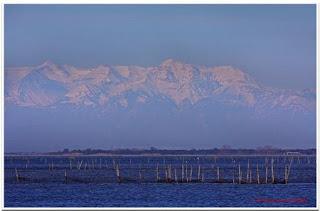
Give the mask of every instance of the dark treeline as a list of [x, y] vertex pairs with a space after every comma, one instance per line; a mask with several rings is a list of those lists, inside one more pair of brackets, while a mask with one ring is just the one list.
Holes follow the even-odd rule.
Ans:
[[218, 155], [316, 155], [316, 149], [282, 149], [269, 147], [265, 147], [254, 149], [232, 149], [228, 147], [217, 148], [211, 149], [192, 149], [188, 150], [184, 149], [159, 149], [152, 147], [149, 149], [112, 149], [108, 150], [100, 149], [90, 149], [90, 148], [82, 150], [80, 149], [72, 149], [74, 150], [65, 149], [60, 151], [44, 153], [45, 154], [54, 155], [75, 154], [88, 155], [101, 154], [124, 155], [143, 155], [147, 154], [162, 155], [211, 155], [209, 154]]

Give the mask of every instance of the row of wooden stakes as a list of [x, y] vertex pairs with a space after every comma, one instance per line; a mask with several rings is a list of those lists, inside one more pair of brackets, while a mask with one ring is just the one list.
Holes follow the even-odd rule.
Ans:
[[[174, 168], [170, 164], [165, 166], [164, 171], [164, 177], [160, 179], [160, 173], [159, 164], [157, 164], [156, 169], [156, 176], [155, 181], [159, 183], [196, 183], [213, 181], [215, 183], [222, 183], [245, 184], [265, 184], [272, 183], [270, 184], [282, 183], [286, 184], [289, 182], [289, 178], [292, 161], [291, 160], [289, 165], [285, 165], [284, 172], [284, 180], [277, 180], [275, 176], [274, 165], [274, 161], [275, 160], [271, 159], [271, 182], [268, 176], [268, 171], [269, 169], [267, 165], [265, 165], [265, 178], [260, 178], [259, 166], [260, 165], [256, 164], [256, 179], [252, 178], [252, 171], [249, 160], [248, 162], [246, 179], [243, 177], [240, 162], [238, 165], [238, 178], [236, 178], [235, 170], [236, 168], [234, 164], [233, 171], [233, 176], [232, 181], [221, 178], [220, 167], [216, 166], [216, 180], [205, 180], [205, 176], [200, 164], [198, 165], [197, 174], [196, 178], [193, 177], [193, 165], [182, 164], [181, 166], [181, 175], [178, 179], [178, 172], [180, 169]], [[115, 172], [117, 181], [119, 183], [126, 182], [125, 178], [121, 177], [119, 164], [116, 164], [116, 162], [113, 162], [113, 168]], [[64, 175], [66, 183], [67, 182], [73, 179], [67, 175], [67, 169], [65, 169]], [[16, 181], [19, 182], [21, 178], [17, 169], [15, 169]], [[141, 170], [139, 170], [139, 179], [136, 181], [143, 181], [143, 178]], [[77, 169], [80, 170], [82, 165], [83, 161], [78, 164]], [[53, 163], [49, 167], [49, 171], [53, 170]], [[71, 162], [70, 163], [70, 169], [72, 169]], [[84, 168], [86, 170], [86, 164]]]
[[[99, 168], [102, 169], [104, 165], [108, 168], [108, 164], [107, 163], [103, 164], [101, 159], [100, 158], [100, 163], [96, 161], [92, 160], [92, 162], [85, 162], [82, 160], [77, 162], [76, 164], [72, 163], [72, 161], [73, 160], [69, 159], [69, 167], [67, 167], [71, 170], [74, 169], [74, 168], [79, 170], [82, 169], [86, 170], [89, 169], [95, 169]], [[45, 161], [45, 163], [48, 167], [49, 170], [53, 170], [55, 166], [53, 161], [52, 161], [49, 163], [46, 158]], [[28, 169], [30, 165], [30, 160], [28, 159], [25, 164], [23, 168]], [[308, 164], [312, 163], [311, 162], [309, 157], [306, 157], [306, 163]], [[296, 159], [298, 164], [301, 164], [301, 160], [298, 156]], [[279, 158], [273, 159], [272, 157], [271, 162], [278, 161], [279, 163]], [[113, 168], [116, 164], [116, 163], [114, 159], [112, 160]], [[289, 158], [288, 158], [290, 162], [291, 164], [293, 160], [293, 157]], [[214, 162], [216, 165], [217, 161], [217, 159], [218, 158], [214, 157]], [[286, 158], [284, 158], [283, 162], [286, 163]], [[130, 161], [130, 167], [132, 163], [132, 162], [131, 158]], [[232, 157], [232, 162], [236, 161], [233, 158]], [[266, 157], [266, 163], [268, 162]], [[165, 164], [165, 159], [164, 161], [164, 166]], [[149, 159], [148, 162], [149, 164]]]

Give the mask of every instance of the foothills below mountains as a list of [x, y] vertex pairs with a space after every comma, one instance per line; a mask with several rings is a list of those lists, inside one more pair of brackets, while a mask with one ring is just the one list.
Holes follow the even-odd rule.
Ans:
[[150, 67], [128, 66], [117, 66], [101, 65], [95, 68], [78, 68], [68, 65], [60, 66], [48, 61], [38, 66], [32, 67], [25, 67], [5, 68], [5, 100], [7, 105], [14, 105], [24, 107], [38, 107], [53, 108], [60, 105], [80, 107], [96, 108], [107, 111], [113, 108], [133, 108], [143, 104], [162, 102], [166, 102], [180, 110], [184, 108], [210, 101], [222, 105], [248, 108], [262, 113], [266, 110], [285, 110], [306, 113], [315, 112], [316, 98], [315, 90], [307, 90], [296, 91], [279, 89], [266, 86], [257, 82], [248, 74], [236, 68], [229, 66], [212, 67], [198, 66], [168, 59], [158, 66]]

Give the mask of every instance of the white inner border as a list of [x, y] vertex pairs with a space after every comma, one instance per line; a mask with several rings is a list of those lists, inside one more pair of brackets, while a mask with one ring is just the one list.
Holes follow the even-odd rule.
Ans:
[[[320, 136], [318, 131], [319, 127], [319, 121], [320, 117], [319, 110], [320, 109], [319, 100], [320, 87], [319, 83], [320, 79], [319, 68], [319, 18], [319, 1], [315, 0], [307, 0], [303, 1], [299, 0], [277, 0], [279, 1], [271, 0], [266, 1], [258, 0], [248, 0], [244, 1], [238, 0], [217, 0], [213, 1], [207, 0], [93, 0], [89, 1], [83, 0], [33, 0], [3, 0], [1, 3], [1, 9], [0, 13], [1, 23], [1, 75], [0, 80], [1, 100], [0, 98], [1, 106], [1, 115], [0, 113], [1, 121], [0, 125], [1, 149], [0, 148], [1, 158], [0, 166], [1, 174], [1, 187], [0, 195], [1, 209], [10, 210], [232, 210], [271, 210], [310, 210], [319, 209], [319, 199], [320, 195], [319, 191], [320, 185], [320, 180], [319, 176], [320, 168], [319, 157], [320, 153], [319, 142]], [[243, 208], [239, 207], [215, 208], [207, 207], [209, 208], [201, 208], [197, 207], [191, 208], [186, 207], [182, 208], [160, 208], [156, 207], [152, 208], [144, 208], [140, 207], [132, 208], [105, 208], [85, 207], [87, 208], [79, 207], [66, 207], [62, 208], [56, 207], [52, 207], [48, 208], [44, 207], [40, 208], [5, 208], [4, 205], [4, 135], [4, 43], [4, 4], [317, 4], [317, 49], [316, 53], [317, 57], [316, 75], [317, 83], [317, 122], [316, 120], [317, 128], [317, 135], [316, 133], [317, 140], [316, 144], [317, 150], [317, 173], [316, 177], [317, 181], [316, 187], [317, 189], [316, 208], [308, 208], [304, 207], [298, 208], [284, 208], [280, 207], [275, 208], [271, 207], [258, 208]]]

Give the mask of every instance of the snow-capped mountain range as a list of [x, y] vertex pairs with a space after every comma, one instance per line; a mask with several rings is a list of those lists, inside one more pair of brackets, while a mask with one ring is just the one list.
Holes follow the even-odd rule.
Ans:
[[52, 62], [48, 61], [38, 66], [28, 67], [5, 68], [5, 99], [6, 105], [13, 105], [25, 107], [44, 107], [48, 108], [66, 104], [72, 106], [89, 108], [93, 107], [107, 110], [109, 106], [117, 106], [124, 108], [141, 104], [147, 104], [156, 100], [168, 100], [180, 110], [186, 105], [192, 106], [208, 100], [221, 104], [247, 108], [262, 111], [266, 108], [271, 109], [282, 109], [297, 112], [315, 112], [316, 98], [316, 91], [309, 89], [298, 91], [279, 89], [266, 86], [259, 83], [253, 78], [242, 70], [229, 66], [210, 67], [194, 65], [168, 59], [163, 62], [158, 66], [149, 67], [131, 66], [119, 66], [101, 65], [94, 68], [79, 68], [68, 65], [57, 65]]

